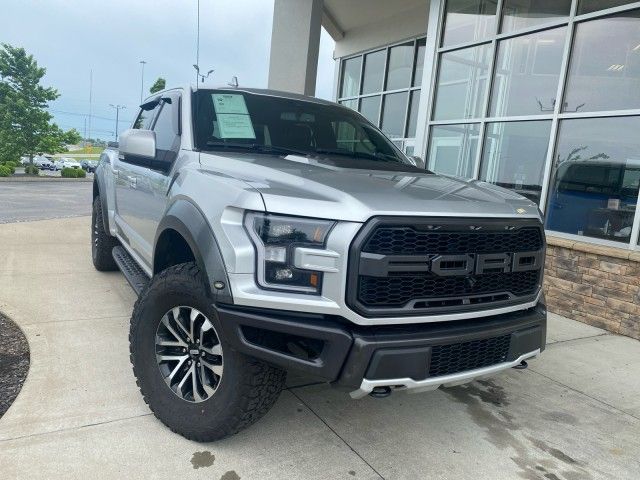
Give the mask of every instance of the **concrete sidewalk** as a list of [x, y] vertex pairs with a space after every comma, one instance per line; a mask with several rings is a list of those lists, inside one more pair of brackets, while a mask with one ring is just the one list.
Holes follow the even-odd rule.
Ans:
[[[98, 478], [102, 479], [200, 478], [213, 479], [315, 478], [560, 479], [640, 479], [640, 342], [555, 316], [550, 319], [548, 349], [524, 371], [512, 370], [490, 380], [425, 394], [395, 394], [383, 400], [368, 398], [357, 401], [322, 384], [285, 390], [274, 409], [260, 422], [232, 438], [212, 444], [197, 444], [172, 433], [150, 414], [137, 389], [128, 358], [128, 322], [135, 296], [120, 273], [97, 273], [90, 262], [89, 217], [0, 225], [0, 309], [23, 329], [30, 344], [32, 363], [22, 392], [0, 422], [0, 478]], [[290, 386], [305, 379], [291, 378]]]

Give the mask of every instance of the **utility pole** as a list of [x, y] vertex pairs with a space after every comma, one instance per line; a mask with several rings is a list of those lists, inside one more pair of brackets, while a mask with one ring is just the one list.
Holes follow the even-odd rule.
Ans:
[[144, 72], [145, 64], [147, 63], [144, 59], [139, 62], [141, 65], [141, 84], [140, 99], [140, 103], [142, 103], [144, 96]]
[[118, 139], [118, 132], [119, 114], [119, 110], [127, 108], [123, 105], [118, 105], [110, 104], [110, 107], [114, 108], [116, 110], [116, 114], [115, 135], [115, 141], [119, 140]]

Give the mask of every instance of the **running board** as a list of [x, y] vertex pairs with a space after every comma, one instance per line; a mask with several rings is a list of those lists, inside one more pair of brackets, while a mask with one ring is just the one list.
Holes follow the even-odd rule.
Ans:
[[127, 251], [121, 246], [115, 246], [112, 251], [112, 255], [116, 263], [128, 282], [139, 297], [142, 290], [146, 287], [150, 280], [145, 271], [141, 268]]

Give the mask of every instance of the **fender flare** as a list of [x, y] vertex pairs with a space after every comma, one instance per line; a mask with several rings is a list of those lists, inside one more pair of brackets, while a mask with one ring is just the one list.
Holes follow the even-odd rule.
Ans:
[[94, 174], [93, 187], [93, 198], [99, 196], [101, 204], [102, 209], [103, 225], [104, 230], [107, 235], [111, 236], [109, 225], [108, 208], [106, 189], [102, 172], [103, 168], [101, 164], [99, 164]]
[[[155, 267], [155, 258], [158, 241], [164, 231], [171, 229], [180, 234], [186, 241], [194, 255], [197, 264], [202, 270], [207, 280], [207, 290], [212, 296], [215, 302], [232, 304], [233, 300], [225, 265], [218, 243], [212, 230], [203, 213], [191, 202], [185, 199], [179, 199], [172, 204], [166, 212], [157, 229], [154, 241], [154, 269]], [[213, 287], [214, 282], [223, 282], [224, 288], [218, 289]], [[158, 272], [153, 271], [154, 275]]]

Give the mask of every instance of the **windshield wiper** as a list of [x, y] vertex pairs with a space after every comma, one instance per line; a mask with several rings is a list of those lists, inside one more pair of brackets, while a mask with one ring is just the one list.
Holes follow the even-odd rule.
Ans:
[[385, 159], [389, 159], [396, 163], [404, 163], [398, 158], [394, 156], [389, 154], [385, 154], [381, 152], [377, 152], [370, 154], [363, 153], [357, 152], [353, 152], [337, 149], [316, 149], [315, 152], [321, 154], [326, 154], [346, 156], [352, 158], [359, 158], [366, 159], [374, 161], [379, 161]]

